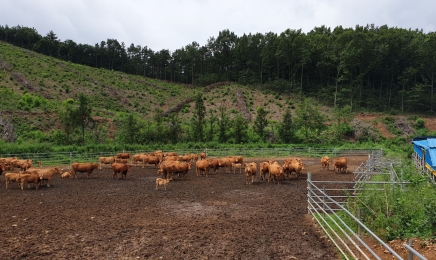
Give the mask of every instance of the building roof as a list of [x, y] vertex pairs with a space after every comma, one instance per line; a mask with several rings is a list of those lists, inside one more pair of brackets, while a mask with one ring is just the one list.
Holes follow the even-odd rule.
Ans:
[[[429, 166], [434, 170], [436, 170], [436, 137], [432, 136], [427, 136], [429, 137], [421, 137], [413, 138], [413, 139], [412, 143], [416, 146], [420, 147], [426, 151], [425, 154], [425, 163]], [[422, 158], [422, 154], [418, 149], [418, 152], [415, 146], [415, 152], [417, 152]]]

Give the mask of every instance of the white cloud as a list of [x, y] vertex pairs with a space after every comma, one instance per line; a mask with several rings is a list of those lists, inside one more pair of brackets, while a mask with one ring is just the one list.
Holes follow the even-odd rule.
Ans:
[[205, 0], [149, 0], [145, 1], [137, 0], [116, 1], [108, 0], [76, 0], [72, 1], [62, 0], [3, 0], [0, 12], [0, 25], [14, 26], [19, 25], [33, 27], [42, 35], [46, 35], [50, 30], [54, 31], [61, 40], [71, 39], [77, 43], [94, 45], [109, 38], [124, 42], [127, 46], [131, 44], [147, 46], [155, 51], [163, 49], [175, 50], [195, 41], [204, 46], [210, 37], [216, 37], [221, 30], [228, 29], [237, 35], [273, 32], [278, 34], [288, 29], [302, 29], [305, 33], [318, 26], [324, 25], [333, 29], [337, 26], [352, 27], [359, 25], [373, 24], [379, 26], [399, 27], [409, 29], [423, 29], [426, 33], [435, 31], [436, 27], [432, 12], [436, 6], [436, 2], [425, 0], [410, 1], [376, 0], [361, 1], [351, 0], [311, 0], [307, 1], [285, 0], [256, 1], [238, 0], [223, 0], [219, 1]]

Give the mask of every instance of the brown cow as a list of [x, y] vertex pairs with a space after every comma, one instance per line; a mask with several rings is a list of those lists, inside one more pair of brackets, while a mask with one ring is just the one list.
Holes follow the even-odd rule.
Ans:
[[198, 155], [193, 153], [190, 154], [191, 158], [191, 161], [194, 162], [198, 161]]
[[266, 177], [268, 173], [268, 170], [269, 162], [261, 162], [260, 164], [259, 162], [259, 167], [260, 179], [262, 180], [266, 180]]
[[157, 150], [153, 152], [149, 155], [155, 155], [156, 156], [164, 154], [163, 153], [163, 151], [161, 150]]
[[219, 159], [219, 167], [223, 167], [225, 168], [225, 172], [229, 172], [230, 173], [232, 165], [235, 161], [234, 162], [234, 158], [223, 158]]
[[329, 156], [325, 156], [321, 158], [321, 163], [322, 171], [324, 171], [327, 167], [327, 170], [329, 170], [330, 160]]
[[165, 191], [166, 190], [166, 186], [170, 181], [172, 179], [168, 179], [158, 178], [156, 180], [156, 190], [158, 190], [158, 186], [164, 186]]
[[345, 173], [347, 173], [347, 158], [345, 157], [337, 157], [339, 158], [335, 158], [333, 162], [335, 174], [336, 173], [336, 168], [339, 174], [340, 173], [343, 171]]
[[91, 173], [92, 173], [94, 169], [98, 169], [99, 165], [98, 163], [93, 163], [89, 162], [85, 163], [74, 162], [73, 164], [72, 162], [72, 176], [73, 174], [74, 178], [77, 178], [76, 172], [85, 172], [87, 173], [87, 177], [88, 179]]
[[299, 161], [292, 161], [294, 162], [285, 161], [283, 165], [284, 174], [286, 174], [288, 180], [289, 178], [290, 180], [290, 176], [294, 171], [297, 178], [298, 179], [304, 169], [305, 164]]
[[115, 163], [129, 163], [129, 159], [124, 159], [116, 158], [115, 161]]
[[132, 159], [132, 163], [135, 164], [142, 163], [142, 168], [144, 168], [145, 162], [147, 159], [149, 155], [148, 154], [140, 153], [141, 154], [137, 154], [133, 155]]
[[200, 176], [204, 171], [204, 173], [208, 178], [209, 166], [209, 161], [204, 159], [205, 160], [200, 160], [196, 162], [196, 176]]
[[235, 160], [232, 162], [237, 163], [241, 163], [242, 165], [243, 161], [243, 157], [241, 156], [227, 156], [227, 158], [231, 158]]
[[193, 163], [187, 163], [175, 161], [175, 162], [169, 165], [168, 168], [168, 174], [170, 174], [170, 179], [172, 179], [172, 175], [175, 173], [180, 174], [178, 175], [182, 174], [183, 179], [185, 179], [185, 176], [191, 168], [192, 164]]
[[209, 170], [212, 169], [213, 169], [213, 173], [216, 174], [219, 168], [219, 160], [216, 158], [210, 158], [208, 159], [207, 159], [209, 163]]
[[121, 175], [121, 179], [120, 177], [119, 180], [124, 179], [126, 179], [127, 172], [129, 172], [131, 167], [131, 166], [125, 163], [113, 163], [111, 166], [113, 170], [113, 178], [117, 178], [117, 175], [118, 171]]
[[24, 183], [31, 183], [35, 184], [36, 189], [38, 189], [41, 181], [39, 175], [35, 173], [31, 173], [29, 174], [25, 172], [23, 173], [19, 173], [19, 177], [18, 178], [20, 183], [21, 189], [22, 191], [24, 188]]
[[188, 154], [184, 155], [178, 156], [178, 161], [180, 161], [191, 162], [192, 160], [192, 159], [191, 155]]
[[278, 164], [278, 163], [274, 161], [275, 162], [270, 162], [268, 166], [268, 183], [272, 177], [275, 183], [275, 179], [277, 179], [278, 183], [279, 184], [280, 184], [280, 180], [282, 180], [284, 176], [284, 174], [283, 167]]
[[4, 163], [0, 163], [0, 174], [1, 176], [2, 172], [6, 170], [6, 164]]
[[178, 161], [179, 157], [177, 156], [165, 156], [164, 158], [163, 156], [163, 161]]
[[121, 159], [129, 159], [131, 158], [131, 154], [129, 153], [118, 153], [116, 156], [116, 158]]
[[47, 187], [50, 187], [50, 181], [56, 173], [57, 174], [62, 174], [62, 171], [57, 167], [53, 167], [55, 168], [39, 169], [34, 169], [26, 171], [26, 173], [37, 174], [38, 174], [39, 177], [41, 181], [41, 184], [43, 181], [47, 181]]
[[22, 171], [24, 171], [31, 167], [32, 165], [32, 160], [30, 159], [26, 159], [22, 160], [16, 159], [17, 160], [12, 160], [10, 163], [10, 168], [12, 172], [15, 169], [13, 168], [18, 168]]
[[164, 158], [165, 157], [170, 156], [178, 156], [178, 153], [176, 152], [166, 152], [168, 153], [163, 153]]
[[0, 163], [4, 163], [8, 165], [10, 165], [11, 162], [18, 159], [17, 157], [9, 157], [7, 158], [0, 158]]
[[200, 159], [202, 160], [206, 159], [206, 154], [203, 152], [201, 152], [200, 155]]
[[158, 168], [158, 166], [161, 162], [161, 157], [157, 156], [153, 156], [151, 155], [149, 156], [145, 159], [144, 164], [154, 164], [156, 168], [157, 166]]
[[169, 166], [173, 164], [176, 161], [163, 161], [160, 165], [159, 167], [158, 174], [160, 174], [162, 178], [167, 179], [165, 178], [169, 178], [172, 176], [169, 176]]
[[[245, 163], [245, 167], [244, 171], [246, 178], [246, 184], [251, 184], [255, 181], [254, 180], [257, 170], [257, 164], [253, 162], [249, 163]], [[251, 178], [251, 183], [250, 181]]]
[[102, 164], [110, 164], [110, 165], [115, 162], [116, 158], [115, 156], [111, 156], [107, 157], [99, 157], [99, 165], [100, 163], [99, 169], [102, 169]]

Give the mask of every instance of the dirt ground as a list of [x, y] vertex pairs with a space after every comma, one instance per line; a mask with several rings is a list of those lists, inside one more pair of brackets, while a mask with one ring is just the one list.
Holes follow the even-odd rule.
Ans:
[[[312, 180], [352, 180], [353, 174], [337, 174], [321, 171], [318, 158], [304, 158], [306, 168], [300, 178], [283, 181], [280, 185], [257, 179], [253, 185], [245, 185], [244, 174], [225, 173], [223, 168], [215, 175], [197, 177], [193, 168], [184, 179], [176, 178], [168, 184], [167, 190], [155, 190], [155, 180], [158, 176], [155, 166], [133, 167], [126, 180], [112, 179], [112, 171], [107, 167], [102, 170], [94, 170], [89, 180], [85, 174], [78, 174], [78, 179], [63, 179], [58, 175], [52, 180], [50, 188], [43, 186], [38, 190], [26, 187], [21, 191], [14, 182], [9, 189], [0, 188], [0, 255], [2, 259], [341, 259], [335, 248], [307, 213], [307, 172], [312, 172]], [[366, 157], [349, 158], [349, 170], [353, 169], [365, 161]], [[260, 162], [264, 159], [245, 159], [246, 163], [251, 161]], [[0, 181], [5, 182], [2, 174]]]

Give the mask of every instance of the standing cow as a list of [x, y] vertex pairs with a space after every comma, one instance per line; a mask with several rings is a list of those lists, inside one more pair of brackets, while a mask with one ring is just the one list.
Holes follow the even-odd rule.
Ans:
[[335, 174], [337, 170], [337, 172], [340, 173], [342, 172], [347, 173], [347, 158], [345, 157], [338, 157], [340, 158], [335, 158], [333, 162]]
[[327, 168], [328, 171], [329, 169], [330, 164], [330, 160], [329, 156], [325, 156], [321, 158], [321, 163], [322, 171], [323, 171]]
[[85, 172], [87, 173], [87, 177], [88, 179], [91, 173], [92, 173], [94, 169], [98, 169], [99, 165], [98, 163], [90, 163], [92, 162], [84, 163], [83, 163], [76, 162], [72, 163], [72, 176], [73, 174], [74, 178], [77, 178], [76, 172]]

